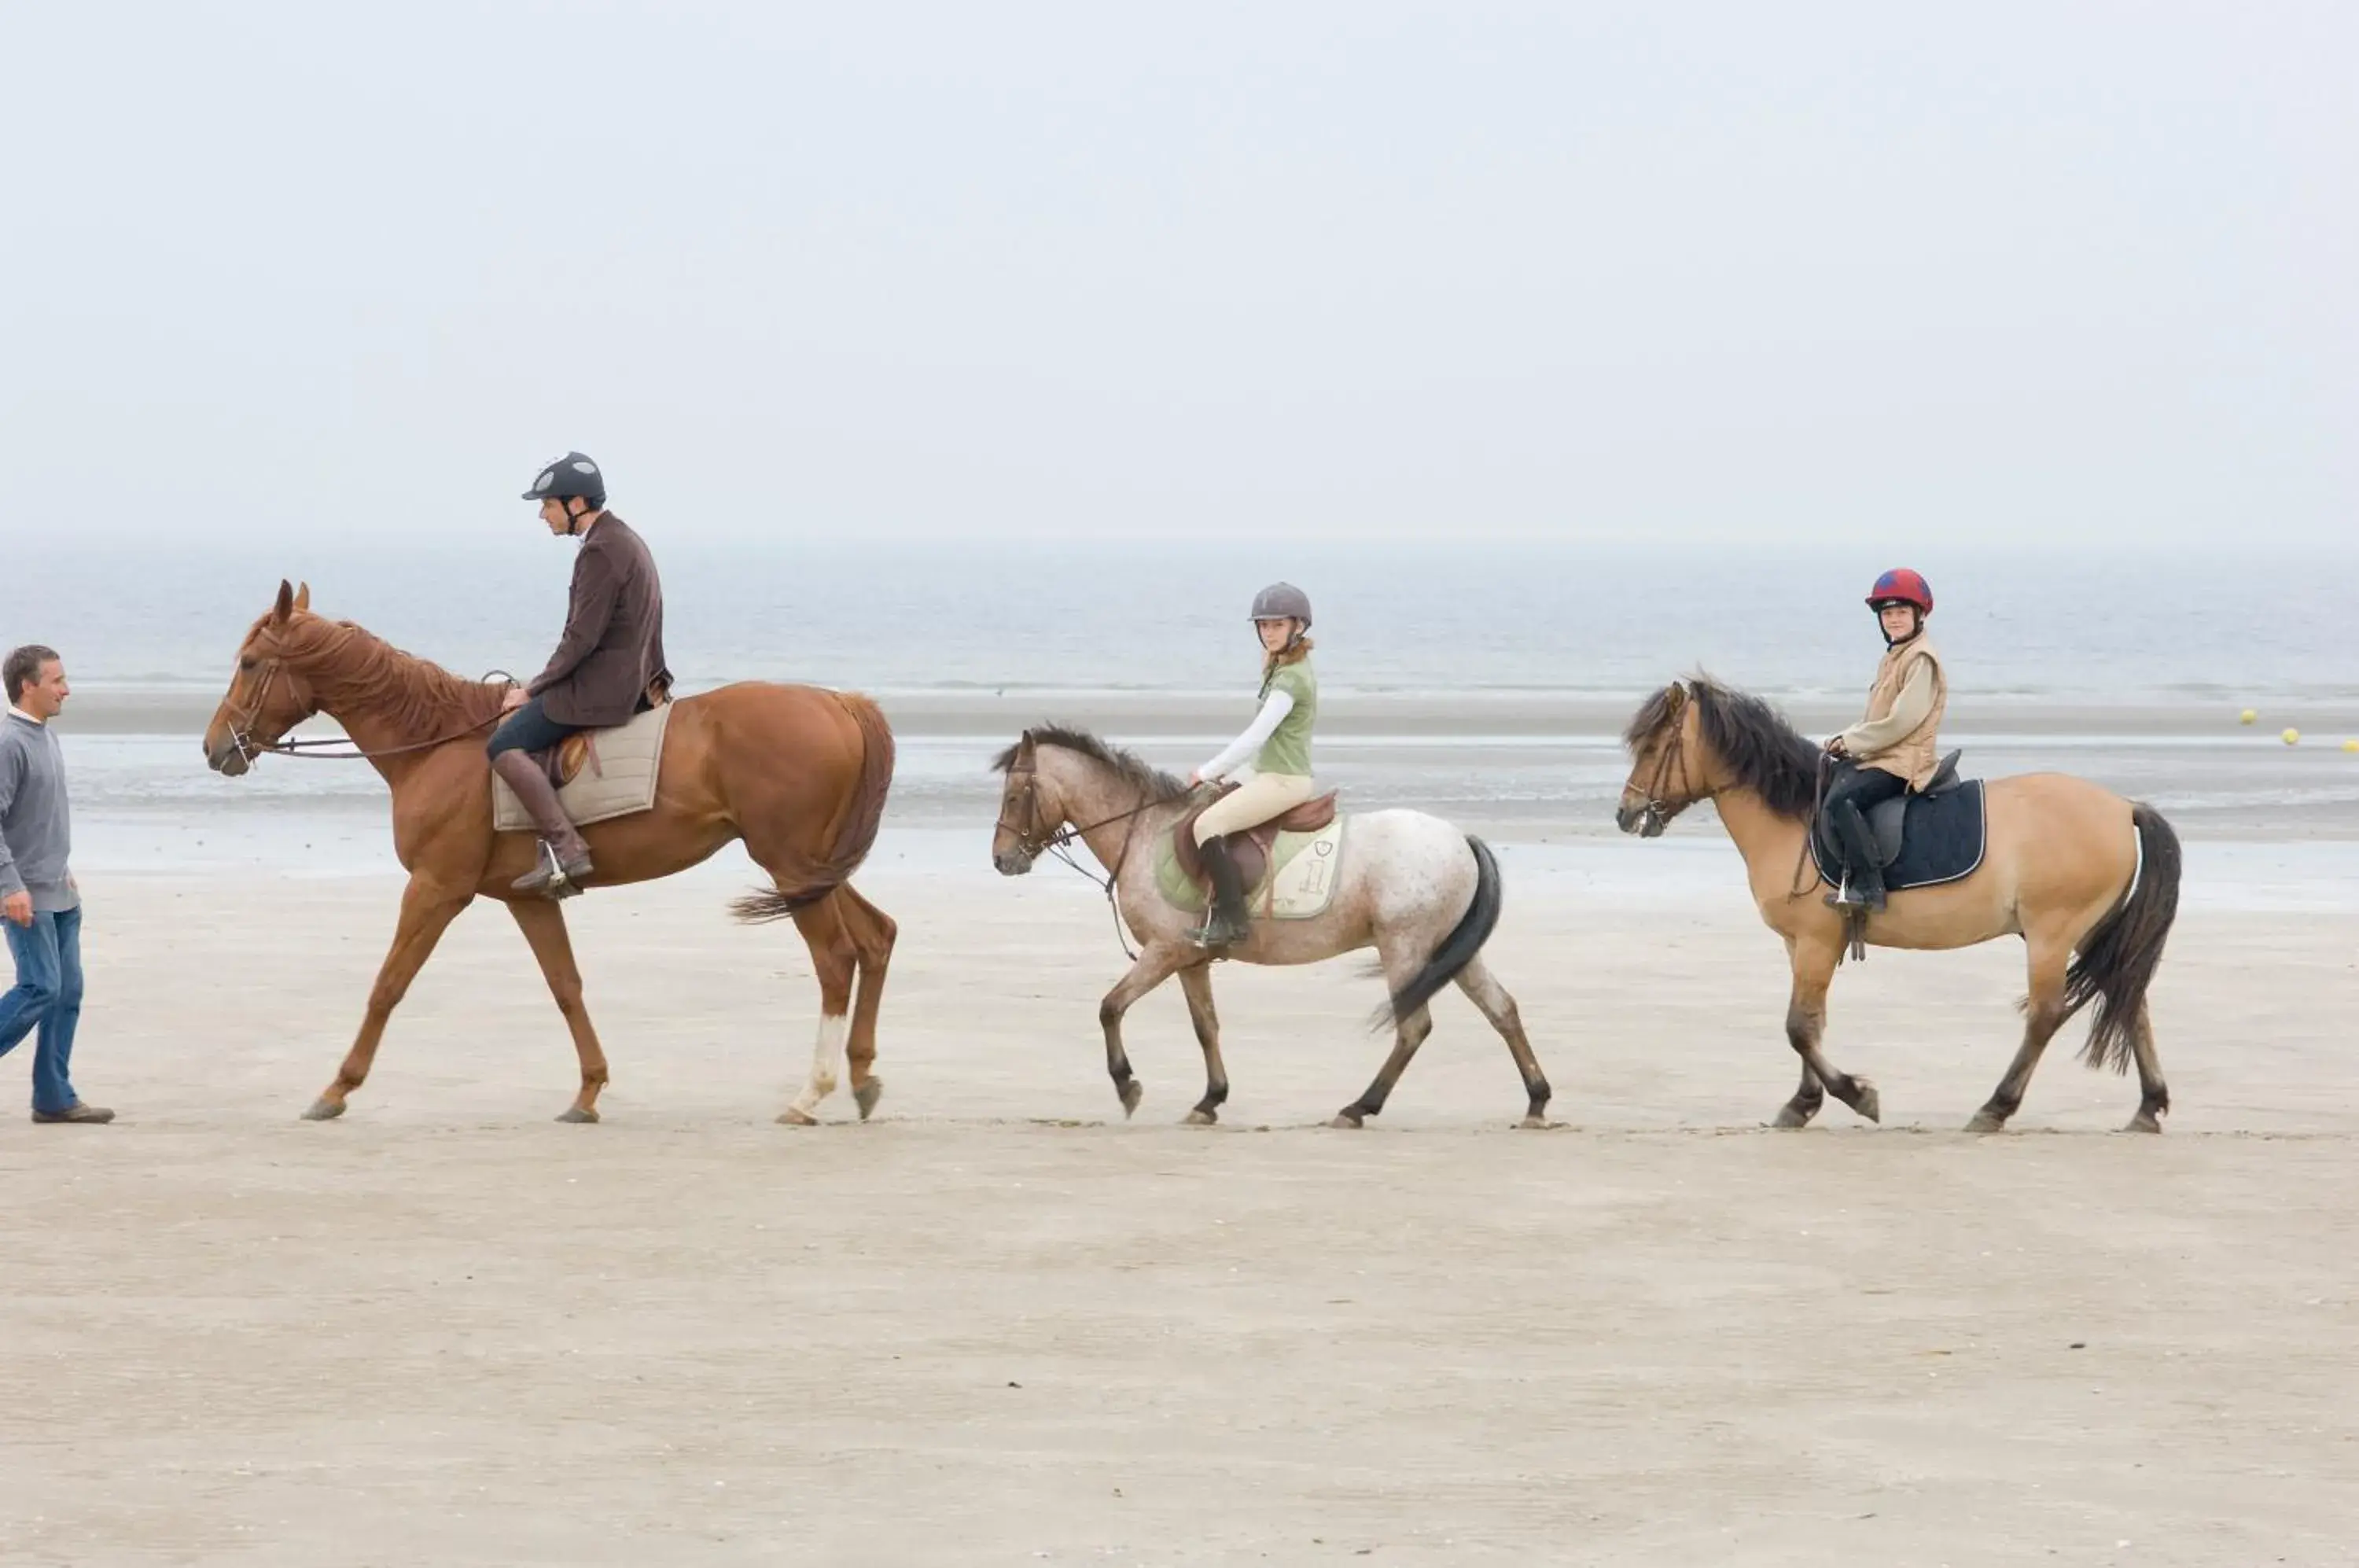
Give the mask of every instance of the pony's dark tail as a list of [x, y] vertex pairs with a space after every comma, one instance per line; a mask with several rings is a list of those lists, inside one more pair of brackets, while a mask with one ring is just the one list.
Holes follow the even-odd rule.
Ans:
[[1494, 854], [1481, 839], [1468, 834], [1467, 843], [1476, 860], [1477, 884], [1471, 904], [1460, 920], [1417, 975], [1395, 992], [1371, 1019], [1371, 1029], [1380, 1030], [1397, 1026], [1422, 1008], [1473, 961], [1495, 931], [1503, 905], [1502, 879]]
[[2183, 860], [2179, 839], [2168, 821], [2147, 805], [2136, 803], [2132, 819], [2139, 836], [2142, 862], [2132, 895], [2083, 939], [2068, 970], [2064, 993], [2068, 1018], [2093, 1001], [2095, 1006], [2082, 1059], [2090, 1068], [2127, 1072], [2144, 1016], [2146, 996], [2177, 913]]
[[787, 918], [828, 898], [853, 875], [873, 846], [893, 777], [896, 750], [890, 727], [881, 709], [868, 697], [855, 692], [831, 692], [858, 726], [862, 746], [860, 773], [835, 843], [825, 857], [810, 867], [799, 886], [760, 889], [733, 901], [732, 912], [740, 922], [759, 923]]

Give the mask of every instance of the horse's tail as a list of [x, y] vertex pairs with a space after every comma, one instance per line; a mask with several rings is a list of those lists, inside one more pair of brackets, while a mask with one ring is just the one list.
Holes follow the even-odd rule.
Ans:
[[2068, 970], [2065, 989], [2066, 1018], [2094, 1001], [2095, 1008], [2082, 1059], [2092, 1069], [2110, 1067], [2118, 1073], [2128, 1070], [2144, 1016], [2146, 996], [2177, 913], [2182, 866], [2180, 841], [2168, 821], [2147, 805], [2134, 804], [2133, 819], [2139, 839], [2140, 865], [2130, 897], [2082, 939]]
[[862, 749], [859, 775], [841, 830], [827, 855], [810, 867], [797, 887], [765, 888], [733, 901], [732, 912], [741, 922], [756, 923], [787, 918], [828, 898], [852, 876], [874, 845], [893, 776], [897, 750], [886, 716], [873, 700], [856, 692], [831, 692], [859, 729]]
[[1481, 839], [1469, 834], [1465, 840], [1476, 859], [1477, 881], [1473, 898], [1460, 920], [1417, 975], [1397, 990], [1371, 1019], [1371, 1028], [1379, 1030], [1400, 1024], [1422, 1008], [1473, 961], [1495, 930], [1503, 904], [1502, 878], [1494, 854]]

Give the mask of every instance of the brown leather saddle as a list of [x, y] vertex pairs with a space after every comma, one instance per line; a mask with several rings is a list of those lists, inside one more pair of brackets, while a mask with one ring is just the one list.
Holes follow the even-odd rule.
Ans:
[[[557, 789], [563, 789], [588, 769], [594, 776], [603, 776], [595, 742], [603, 730], [575, 731], [556, 746], [530, 754]], [[634, 718], [670, 702], [669, 681], [658, 681], [649, 686]]]
[[[1246, 832], [1223, 835], [1242, 887], [1248, 890], [1257, 888], [1266, 872], [1278, 833], [1316, 833], [1332, 824], [1337, 813], [1338, 791], [1329, 791]], [[1232, 782], [1187, 812], [1174, 828], [1172, 842], [1177, 866], [1186, 877], [1211, 897], [1211, 883], [1203, 869], [1193, 831], [1197, 819], [1216, 801], [1237, 788]]]

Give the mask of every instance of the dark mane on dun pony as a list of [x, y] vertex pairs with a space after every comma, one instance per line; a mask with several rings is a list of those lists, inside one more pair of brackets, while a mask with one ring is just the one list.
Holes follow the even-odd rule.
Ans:
[[1188, 792], [1188, 784], [1175, 776], [1156, 768], [1126, 749], [1113, 746], [1088, 731], [1050, 724], [1027, 728], [1021, 740], [1000, 752], [990, 766], [1003, 775], [1011, 768], [1025, 742], [1056, 746], [1077, 752], [1114, 769], [1126, 780], [1147, 792], [1153, 800], [1173, 800]]
[[342, 706], [375, 713], [412, 733], [462, 731], [466, 725], [487, 724], [498, 716], [505, 691], [502, 685], [466, 679], [428, 660], [401, 650], [353, 623], [301, 616], [277, 633], [285, 657], [299, 665], [306, 679], [324, 696]]
[[1727, 771], [1731, 784], [1753, 790], [1777, 813], [1796, 821], [1808, 819], [1816, 800], [1821, 748], [1799, 735], [1774, 706], [1762, 698], [1724, 687], [1701, 674], [1662, 689], [1646, 701], [1625, 731], [1624, 741], [1635, 752], [1640, 751], [1676, 721], [1682, 696], [1696, 706], [1700, 734]]

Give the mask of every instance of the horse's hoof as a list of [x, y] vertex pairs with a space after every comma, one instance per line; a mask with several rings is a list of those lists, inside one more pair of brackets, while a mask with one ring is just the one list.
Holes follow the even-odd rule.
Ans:
[[1123, 1082], [1118, 1092], [1126, 1119], [1134, 1115], [1143, 1097], [1143, 1085], [1134, 1078]]
[[1855, 1096], [1852, 1106], [1859, 1116], [1873, 1123], [1880, 1123], [1880, 1098], [1875, 1086], [1867, 1080], [1854, 1079]]
[[1527, 1115], [1518, 1125], [1520, 1129], [1545, 1129], [1555, 1126], [1541, 1113], [1532, 1113]]
[[596, 1124], [600, 1119], [598, 1112], [593, 1108], [571, 1106], [555, 1119], [560, 1124]]
[[793, 1106], [789, 1106], [776, 1118], [777, 1124], [786, 1126], [810, 1127], [820, 1125], [815, 1117]]
[[873, 1078], [854, 1089], [853, 1097], [860, 1119], [864, 1121], [868, 1120], [882, 1095], [882, 1083], [880, 1079]]
[[315, 1101], [302, 1115], [302, 1120], [321, 1121], [334, 1119], [341, 1116], [346, 1108], [343, 1103], [331, 1100], [323, 1096]]
[[1364, 1114], [1353, 1109], [1347, 1108], [1335, 1116], [1329, 1125], [1337, 1128], [1356, 1129], [1364, 1127]]
[[2142, 1111], [2133, 1116], [2124, 1128], [2127, 1132], [2160, 1134], [2163, 1129], [2158, 1117], [2148, 1113]]
[[1772, 1127], [1782, 1129], [1800, 1129], [1808, 1127], [1815, 1114], [1815, 1110], [1804, 1110], [1789, 1103], [1781, 1107], [1770, 1124]]
[[2004, 1131], [2006, 1125], [2006, 1119], [1987, 1110], [1979, 1110], [1967, 1123], [1963, 1130], [1973, 1134], [1993, 1134]]
[[1182, 1125], [1190, 1126], [1210, 1126], [1217, 1124], [1217, 1112], [1198, 1107], [1191, 1109], [1182, 1120]]

